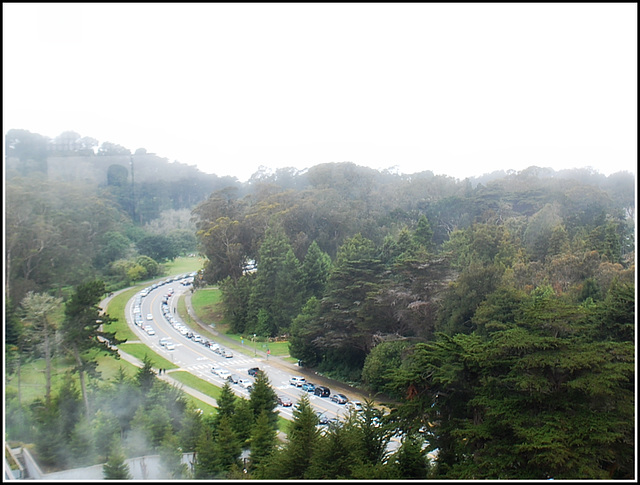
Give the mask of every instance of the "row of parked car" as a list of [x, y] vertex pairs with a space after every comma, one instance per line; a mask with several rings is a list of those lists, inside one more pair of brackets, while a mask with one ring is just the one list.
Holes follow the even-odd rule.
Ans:
[[223, 348], [215, 342], [205, 338], [184, 325], [171, 311], [169, 303], [169, 300], [173, 294], [173, 288], [169, 288], [168, 293], [163, 296], [161, 308], [165, 319], [180, 333], [186, 337], [206, 347], [224, 357], [229, 358], [233, 357], [233, 352]]
[[322, 397], [329, 397], [330, 400], [338, 404], [346, 404], [348, 408], [352, 408], [358, 411], [362, 411], [362, 404], [358, 401], [350, 401], [344, 394], [340, 393], [331, 394], [331, 390], [325, 386], [317, 386], [313, 383], [306, 381], [306, 378], [299, 376], [292, 376], [289, 381], [291, 385], [302, 388], [303, 391], [312, 392], [316, 395]]
[[211, 372], [224, 380], [226, 380], [233, 384], [236, 384], [250, 391], [252, 388], [252, 380], [245, 378], [241, 378], [237, 375], [232, 373], [228, 370], [215, 365], [211, 367]]

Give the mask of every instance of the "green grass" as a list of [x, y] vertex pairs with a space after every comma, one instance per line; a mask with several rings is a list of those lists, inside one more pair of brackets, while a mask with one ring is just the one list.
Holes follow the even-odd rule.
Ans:
[[223, 317], [220, 305], [221, 297], [221, 291], [216, 287], [212, 287], [208, 288], [201, 288], [192, 293], [191, 299], [193, 308], [196, 315], [200, 320], [208, 324], [218, 324], [222, 323]]
[[204, 267], [205, 260], [200, 257], [178, 257], [173, 261], [162, 264], [166, 275], [173, 275], [183, 273], [190, 273], [196, 271], [198, 271]]
[[217, 400], [221, 393], [221, 388], [204, 380], [199, 378], [188, 372], [184, 371], [170, 372], [170, 377], [191, 388], [192, 388]]
[[217, 408], [206, 403], [190, 395], [191, 394], [184, 393], [185, 397], [187, 401], [192, 403], [196, 409], [200, 409], [203, 411], [203, 415], [216, 414], [217, 412]]
[[115, 332], [118, 339], [125, 340], [137, 340], [137, 337], [127, 324], [125, 316], [125, 309], [126, 303], [145, 285], [140, 285], [127, 290], [113, 297], [109, 302], [105, 310], [108, 315], [115, 320], [112, 324], [104, 325], [104, 330], [110, 332]]
[[[203, 322], [215, 325], [216, 330], [224, 334], [231, 339], [235, 341], [237, 345], [229, 345], [233, 350], [250, 355], [254, 352], [254, 348], [265, 353], [268, 349], [271, 355], [285, 358], [289, 362], [295, 363], [298, 360], [289, 356], [289, 347], [288, 342], [269, 342], [267, 338], [258, 337], [254, 343], [251, 335], [242, 335], [229, 332], [229, 326], [223, 322], [221, 304], [221, 291], [216, 287], [197, 289], [192, 295], [191, 302], [195, 315]], [[186, 311], [186, 307], [184, 302], [181, 297], [178, 303], [178, 311], [183, 320], [188, 324], [191, 320]], [[210, 334], [207, 338], [213, 338]], [[241, 342], [244, 338], [244, 344]]]
[[142, 343], [125, 343], [120, 345], [121, 350], [141, 360], [143, 360], [145, 356], [150, 360], [152, 365], [154, 368], [175, 369], [179, 367], [158, 354]]

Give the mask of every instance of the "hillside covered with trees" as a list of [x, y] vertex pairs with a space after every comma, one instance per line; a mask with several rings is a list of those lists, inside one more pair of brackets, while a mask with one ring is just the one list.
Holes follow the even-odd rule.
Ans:
[[[22, 130], [11, 130], [6, 136], [6, 301], [12, 315], [21, 315], [33, 293], [51, 295], [68, 305], [77, 286], [99, 277], [108, 291], [159, 274], [161, 263], [182, 253], [200, 252], [206, 262], [197, 284], [221, 286], [226, 321], [235, 333], [288, 338], [291, 355], [325, 375], [395, 398], [399, 403], [383, 418], [385, 432], [403, 430], [403, 472], [385, 467], [389, 460], [374, 449], [358, 448], [357, 466], [339, 458], [348, 444], [377, 429], [371, 422], [350, 434], [348, 426], [315, 440], [305, 403], [298, 403], [300, 431], [293, 427], [284, 451], [272, 446], [255, 454], [265, 461], [251, 472], [258, 478], [396, 478], [414, 463], [418, 478], [504, 478], [521, 479], [633, 478], [635, 449], [635, 179], [627, 172], [604, 176], [587, 169], [560, 171], [536, 167], [459, 180], [426, 171], [414, 174], [382, 172], [346, 162], [317, 165], [306, 170], [285, 169], [257, 171], [247, 183], [211, 176], [139, 151], [134, 154], [110, 143], [87, 153], [91, 141], [78, 136], [72, 149]], [[217, 436], [252, 435], [221, 421], [211, 425], [211, 436], [200, 437], [201, 453], [212, 450]], [[235, 471], [242, 446], [228, 446], [230, 460], [203, 472], [202, 478]], [[8, 321], [7, 343], [16, 343], [25, 318]], [[439, 450], [435, 468], [424, 468], [425, 453]], [[254, 409], [255, 426], [266, 433], [265, 420]], [[300, 457], [299, 466], [285, 467], [292, 456]], [[41, 343], [29, 352], [43, 352]]]

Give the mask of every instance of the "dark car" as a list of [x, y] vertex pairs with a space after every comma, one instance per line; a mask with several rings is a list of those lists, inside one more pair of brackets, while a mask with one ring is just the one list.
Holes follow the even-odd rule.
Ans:
[[330, 396], [331, 392], [330, 389], [324, 386], [316, 386], [313, 394], [322, 397], [326, 397]]
[[283, 406], [284, 407], [288, 407], [292, 406], [293, 403], [292, 403], [291, 399], [285, 396], [278, 396], [278, 404]]
[[233, 384], [238, 384], [239, 380], [239, 376], [238, 376], [235, 374], [231, 374], [231, 375], [227, 377], [227, 380]]
[[302, 390], [309, 392], [314, 392], [316, 387], [314, 383], [309, 382], [305, 382], [302, 386]]
[[255, 367], [253, 368], [248, 369], [248, 375], [253, 376], [251, 377], [256, 377], [259, 372], [262, 370], [257, 367]]
[[330, 420], [329, 419], [323, 412], [318, 411], [316, 414], [317, 414], [318, 418], [318, 424], [321, 425], [328, 425]]
[[348, 398], [345, 395], [341, 394], [334, 394], [330, 396], [330, 400], [339, 404], [345, 404], [348, 402]]

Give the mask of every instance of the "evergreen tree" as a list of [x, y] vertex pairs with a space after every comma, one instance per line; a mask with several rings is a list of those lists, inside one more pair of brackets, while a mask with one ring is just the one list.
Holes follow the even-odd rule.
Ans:
[[280, 478], [289, 478], [300, 479], [304, 478], [314, 453], [316, 444], [318, 440], [319, 432], [317, 428], [318, 418], [310, 404], [308, 394], [303, 394], [296, 404], [293, 410], [293, 421], [290, 423], [288, 433], [288, 441], [285, 446], [284, 461], [282, 468], [287, 472]]
[[215, 470], [225, 476], [231, 469], [233, 465], [239, 466], [239, 459], [242, 449], [241, 444], [231, 426], [230, 419], [225, 415], [220, 421], [217, 427], [213, 442], [213, 451], [215, 458], [215, 462], [214, 466]]
[[153, 385], [156, 380], [156, 374], [153, 368], [152, 363], [150, 358], [145, 354], [142, 360], [143, 366], [138, 369], [136, 375], [136, 380], [139, 387], [142, 391], [143, 395], [147, 395], [153, 386]]
[[415, 229], [413, 233], [413, 238], [414, 242], [430, 251], [434, 247], [433, 240], [433, 231], [429, 222], [423, 213], [419, 218]]
[[313, 296], [320, 298], [322, 297], [326, 283], [331, 267], [331, 260], [329, 255], [320, 249], [315, 239], [309, 247], [301, 265], [302, 279], [304, 286], [304, 294], [307, 299]]
[[217, 461], [217, 450], [214, 448], [213, 429], [205, 427], [197, 442], [196, 449], [196, 455], [194, 467], [194, 478], [198, 479], [215, 478], [218, 472]]
[[278, 416], [277, 405], [277, 395], [271, 386], [268, 376], [263, 372], [259, 372], [256, 376], [250, 395], [250, 400], [252, 411], [253, 409], [254, 421], [264, 410], [269, 418], [269, 423], [276, 428]]
[[261, 336], [275, 336], [282, 322], [278, 319], [282, 300], [276, 291], [282, 287], [278, 283], [281, 278], [282, 267], [288, 252], [291, 246], [282, 228], [277, 225], [272, 225], [266, 231], [264, 240], [260, 247], [258, 262], [258, 269], [253, 283], [249, 302], [248, 317], [249, 322], [257, 322], [260, 309], [273, 320], [274, 324], [271, 334]]
[[225, 381], [221, 391], [220, 395], [216, 401], [217, 403], [217, 412], [213, 419], [214, 427], [217, 428], [221, 420], [226, 417], [230, 419], [234, 416], [236, 409], [236, 396], [229, 381]]
[[253, 412], [253, 408], [251, 402], [248, 400], [238, 396], [236, 399], [235, 412], [230, 418], [232, 428], [243, 448], [248, 446], [252, 430], [255, 424], [256, 419]]
[[130, 480], [132, 477], [130, 473], [129, 465], [126, 462], [125, 457], [119, 442], [118, 441], [113, 444], [107, 461], [103, 466], [103, 475], [106, 480]]
[[249, 470], [254, 478], [261, 478], [262, 467], [273, 453], [277, 445], [277, 431], [270, 422], [268, 413], [263, 410], [258, 417], [252, 429], [250, 440], [250, 461]]
[[280, 334], [289, 331], [292, 319], [297, 316], [304, 302], [304, 294], [303, 277], [300, 264], [293, 251], [293, 249], [289, 249], [286, 254], [276, 278], [276, 294], [278, 299], [275, 306], [278, 310], [275, 316], [275, 321], [276, 331]]
[[167, 435], [160, 446], [159, 452], [161, 459], [161, 466], [169, 476], [172, 479], [182, 479], [187, 478], [187, 464], [182, 463], [183, 453], [182, 455], [182, 450], [178, 445], [178, 438], [174, 435]]
[[403, 436], [400, 448], [393, 456], [389, 465], [392, 469], [391, 474], [400, 479], [424, 479], [428, 477], [428, 461], [422, 450], [422, 446], [423, 440], [414, 434], [408, 433]]
[[97, 349], [106, 354], [119, 358], [116, 346], [124, 341], [117, 340], [114, 333], [101, 330], [102, 326], [110, 322], [111, 318], [97, 306], [106, 291], [104, 282], [97, 280], [85, 284], [79, 285], [65, 306], [65, 319], [62, 326], [64, 344], [71, 354], [75, 362], [76, 366], [74, 370], [78, 373], [87, 416], [90, 417], [90, 412], [86, 378], [87, 375], [97, 375], [97, 364], [95, 360], [91, 361], [85, 361], [88, 349]]
[[352, 458], [353, 446], [353, 442], [348, 428], [341, 426], [331, 426], [325, 434], [319, 436], [308, 468], [305, 475], [306, 479], [325, 480], [347, 479], [352, 478], [352, 467], [354, 463]]
[[320, 301], [314, 296], [309, 299], [303, 307], [298, 316], [293, 319], [291, 327], [291, 333], [289, 339], [289, 347], [291, 356], [303, 361], [305, 366], [313, 367], [321, 361], [322, 357], [322, 349], [314, 343], [316, 328], [315, 323], [320, 311]]

